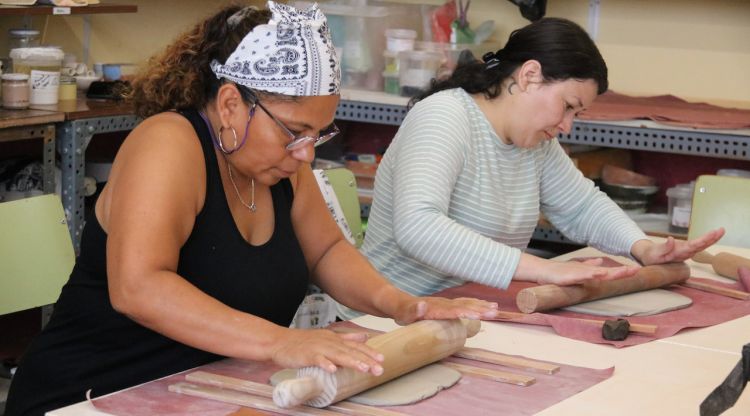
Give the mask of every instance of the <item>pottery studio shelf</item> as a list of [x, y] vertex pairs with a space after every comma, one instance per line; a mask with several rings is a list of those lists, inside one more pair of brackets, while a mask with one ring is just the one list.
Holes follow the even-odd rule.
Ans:
[[77, 7], [36, 6], [28, 6], [0, 5], [0, 16], [33, 16], [56, 15], [78, 15], [101, 14], [128, 13], [136, 13], [139, 8], [135, 5], [109, 3], [111, 4], [99, 4]]
[[[646, 120], [618, 121], [605, 122], [582, 120], [575, 120], [570, 134], [560, 134], [559, 141], [563, 143], [668, 153], [750, 161], [750, 130], [707, 130], [669, 126]], [[349, 89], [342, 89], [341, 100], [336, 115], [336, 119], [392, 125], [400, 125], [406, 115], [406, 108], [409, 98], [380, 92]], [[659, 236], [671, 235], [678, 238], [684, 238], [683, 234], [673, 233], [668, 230], [668, 222], [657, 215], [646, 215], [635, 220], [648, 234]], [[535, 231], [532, 238], [536, 240], [574, 244], [552, 226], [540, 224]]]

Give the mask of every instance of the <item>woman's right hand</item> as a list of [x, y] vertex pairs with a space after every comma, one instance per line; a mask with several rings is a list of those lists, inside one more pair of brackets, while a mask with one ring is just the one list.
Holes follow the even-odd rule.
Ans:
[[630, 266], [602, 267], [602, 258], [589, 259], [582, 262], [574, 261], [563, 262], [543, 259], [524, 253], [514, 275], [515, 280], [531, 281], [541, 284], [569, 285], [582, 283], [588, 280], [613, 280], [632, 276], [640, 270], [641, 266]]
[[285, 328], [273, 347], [271, 355], [271, 360], [278, 365], [285, 368], [298, 368], [310, 366], [317, 366], [330, 373], [334, 373], [339, 366], [353, 369], [378, 376], [383, 373], [382, 363], [384, 356], [364, 343], [368, 338], [367, 333], [337, 333], [329, 330], [319, 329], [293, 329]]

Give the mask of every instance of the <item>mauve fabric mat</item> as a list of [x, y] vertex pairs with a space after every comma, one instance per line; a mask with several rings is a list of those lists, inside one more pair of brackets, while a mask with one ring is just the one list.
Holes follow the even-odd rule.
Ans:
[[[466, 359], [449, 358], [450, 361], [486, 368], [533, 376], [536, 380], [535, 384], [525, 387], [496, 382], [464, 374], [457, 384], [420, 403], [404, 406], [394, 406], [385, 408], [408, 415], [432, 416], [436, 415], [459, 416], [488, 414], [507, 415], [532, 415], [607, 379], [614, 373], [614, 367], [600, 370], [559, 364], [561, 370], [554, 375], [540, 374]], [[271, 375], [281, 368], [272, 364], [229, 359], [213, 363], [91, 401], [97, 409], [118, 416], [148, 416], [181, 415], [224, 416], [241, 408], [236, 405], [169, 392], [167, 386], [185, 380], [185, 374], [198, 370], [267, 384]], [[353, 324], [346, 324], [350, 329]]]
[[727, 108], [705, 103], [691, 103], [677, 97], [669, 95], [642, 97], [635, 97], [617, 93], [612, 91], [607, 91], [596, 99], [590, 107], [577, 116], [580, 120], [616, 121], [638, 119], [649, 119], [660, 123], [686, 127], [718, 129], [741, 129], [750, 128], [750, 110], [733, 108]]
[[[693, 299], [693, 304], [686, 308], [649, 316], [635, 316], [626, 318], [632, 323], [658, 325], [655, 336], [650, 336], [630, 333], [624, 341], [612, 341], [604, 339], [601, 334], [601, 327], [570, 318], [583, 318], [604, 321], [606, 317], [556, 310], [543, 313], [533, 313], [521, 318], [500, 321], [527, 324], [550, 326], [560, 335], [577, 340], [600, 344], [610, 344], [618, 348], [641, 344], [657, 339], [669, 337], [686, 328], [707, 327], [732, 320], [750, 314], [750, 302], [676, 285], [665, 288]], [[450, 298], [471, 297], [497, 302], [500, 310], [519, 312], [515, 301], [517, 292], [528, 287], [537, 286], [533, 283], [512, 281], [507, 290], [502, 290], [475, 283], [469, 283], [439, 292], [433, 295]], [[746, 291], [743, 282], [727, 284], [708, 279], [690, 278], [695, 280], [708, 282], [715, 285]], [[605, 258], [604, 264], [610, 266], [620, 264], [609, 258]]]

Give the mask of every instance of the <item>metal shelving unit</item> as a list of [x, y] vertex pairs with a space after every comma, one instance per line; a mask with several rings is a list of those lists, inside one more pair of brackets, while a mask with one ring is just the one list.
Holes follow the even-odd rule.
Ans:
[[62, 170], [61, 188], [62, 192], [62, 201], [68, 217], [68, 225], [76, 252], [80, 247], [81, 234], [84, 224], [84, 197], [85, 151], [93, 136], [97, 134], [132, 130], [138, 123], [140, 119], [133, 115], [115, 115], [111, 116], [96, 117], [65, 121], [57, 131], [58, 152], [61, 156]]
[[[595, 146], [617, 148], [730, 159], [750, 160], [750, 130], [703, 130], [669, 126], [643, 120], [608, 122], [602, 122], [575, 120], [571, 133], [558, 137], [561, 143], [579, 144]], [[396, 125], [400, 124], [406, 113], [407, 98], [368, 91], [344, 90], [336, 117], [346, 120]], [[531, 239], [561, 243], [576, 244], [552, 227], [539, 226], [535, 231]]]

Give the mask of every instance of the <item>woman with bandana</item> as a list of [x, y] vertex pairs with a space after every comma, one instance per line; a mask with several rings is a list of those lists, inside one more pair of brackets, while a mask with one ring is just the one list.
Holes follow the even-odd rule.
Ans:
[[[671, 238], [660, 244], [653, 243], [619, 208], [578, 171], [556, 140], [557, 134], [570, 132], [575, 115], [591, 105], [596, 97], [608, 89], [607, 66], [588, 33], [574, 23], [560, 18], [545, 18], [513, 32], [502, 50], [485, 55], [484, 62], [473, 61], [459, 66], [449, 78], [438, 81], [416, 99], [379, 166], [363, 250], [374, 266], [398, 287], [419, 297], [471, 281], [504, 289], [514, 280], [567, 285], [594, 278], [613, 279], [637, 273], [637, 267], [604, 268], [598, 260], [584, 263], [550, 261], [525, 252], [541, 212], [568, 238], [616, 255], [631, 256], [645, 265], [685, 260], [718, 240], [724, 232], [719, 229], [693, 241], [678, 241]], [[356, 313], [342, 308], [339, 315], [351, 318]]]
[[254, 360], [270, 360], [283, 367], [319, 366], [332, 373], [339, 366], [380, 375], [382, 356], [364, 344], [364, 334], [341, 335], [328, 330], [304, 330], [287, 328], [311, 281], [344, 304], [370, 314], [391, 317], [404, 324], [421, 319], [493, 317], [497, 309], [495, 304], [471, 299], [416, 298], [391, 286], [344, 238], [328, 212], [310, 168], [316, 146], [338, 133], [333, 120], [339, 97], [339, 66], [323, 14], [315, 7], [301, 11], [269, 1], [269, 10], [231, 6], [204, 21], [169, 46], [134, 82], [133, 104], [144, 121], [130, 134], [118, 152], [108, 181], [95, 207], [96, 218], [85, 224], [80, 255], [47, 326], [27, 351], [10, 388], [6, 415], [36, 415], [84, 399], [86, 390], [98, 396], [227, 357]]

